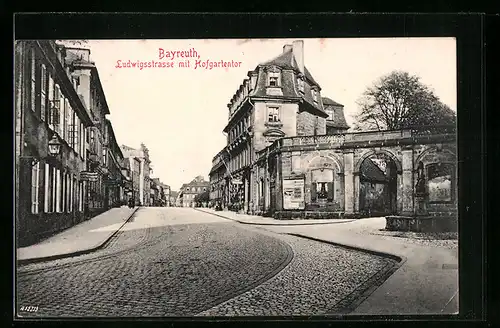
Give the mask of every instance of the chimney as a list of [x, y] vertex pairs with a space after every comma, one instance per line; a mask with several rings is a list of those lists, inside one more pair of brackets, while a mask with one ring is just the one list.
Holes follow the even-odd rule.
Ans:
[[303, 75], [304, 73], [304, 51], [303, 40], [297, 40], [299, 41], [294, 41], [292, 45], [293, 49], [293, 53], [296, 61], [298, 65], [299, 70]]
[[283, 53], [285, 53], [289, 51], [292, 51], [293, 47], [292, 45], [288, 44], [286, 44], [283, 48]]

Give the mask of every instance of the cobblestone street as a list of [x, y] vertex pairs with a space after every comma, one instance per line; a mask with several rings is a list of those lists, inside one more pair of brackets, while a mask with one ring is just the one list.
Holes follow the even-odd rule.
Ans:
[[183, 208], [141, 208], [104, 249], [91, 254], [55, 261], [26, 265], [18, 268], [17, 283], [17, 308], [32, 306], [37, 307], [37, 312], [17, 312], [24, 317], [150, 316], [297, 315], [333, 314], [341, 312], [363, 294], [363, 290], [370, 287], [372, 280], [380, 280], [380, 274], [389, 270], [396, 264], [392, 260], [288, 235], [281, 235], [253, 227], [246, 226], [205, 213]]

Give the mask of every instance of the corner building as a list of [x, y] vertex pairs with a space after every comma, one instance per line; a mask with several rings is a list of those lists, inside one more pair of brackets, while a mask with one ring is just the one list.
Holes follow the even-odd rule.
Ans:
[[[277, 140], [284, 137], [316, 135], [325, 135], [327, 131], [327, 121], [334, 116], [325, 111], [320, 87], [304, 64], [304, 48], [303, 41], [295, 41], [284, 46], [282, 54], [268, 62], [260, 64], [252, 71], [248, 72], [248, 78], [244, 80], [228, 104], [228, 122], [223, 131], [227, 134], [227, 145], [214, 157], [210, 174], [212, 200], [221, 203], [223, 207], [239, 211], [263, 214], [268, 212], [276, 194], [276, 186], [273, 180], [264, 177], [265, 167], [260, 167], [258, 162], [261, 152]], [[337, 117], [344, 121], [342, 104], [335, 111]], [[344, 130], [349, 127], [338, 125], [339, 130]], [[276, 164], [269, 162], [271, 166]]]
[[[223, 131], [227, 134], [227, 144], [213, 159], [210, 174], [210, 196], [212, 201], [230, 210], [279, 218], [324, 218], [384, 215], [425, 216], [422, 225], [453, 225], [456, 220], [456, 138], [455, 127], [443, 126], [416, 128], [402, 130], [349, 132], [344, 113], [344, 106], [327, 97], [322, 97], [320, 86], [305, 66], [303, 40], [284, 45], [282, 54], [250, 71], [228, 104], [228, 122]], [[416, 196], [415, 181], [426, 188], [424, 201]]]

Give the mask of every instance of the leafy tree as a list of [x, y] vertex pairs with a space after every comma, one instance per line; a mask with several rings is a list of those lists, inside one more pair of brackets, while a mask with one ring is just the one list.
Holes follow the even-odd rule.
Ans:
[[196, 195], [194, 201], [198, 204], [199, 204], [210, 201], [209, 200], [209, 192], [207, 191], [204, 192]]
[[423, 126], [451, 125], [456, 123], [456, 113], [446, 105], [442, 103], [429, 87], [420, 82], [420, 78], [401, 71], [394, 71], [389, 74], [382, 77], [364, 92], [358, 103], [360, 110], [356, 117], [357, 122], [354, 126], [354, 130], [387, 130]]

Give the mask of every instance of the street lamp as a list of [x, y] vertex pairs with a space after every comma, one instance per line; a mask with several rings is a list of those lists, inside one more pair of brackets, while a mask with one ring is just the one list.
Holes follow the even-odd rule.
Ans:
[[61, 148], [61, 143], [57, 135], [57, 134], [54, 133], [52, 138], [48, 143], [48, 147], [49, 153], [51, 156], [55, 156], [59, 155]]

